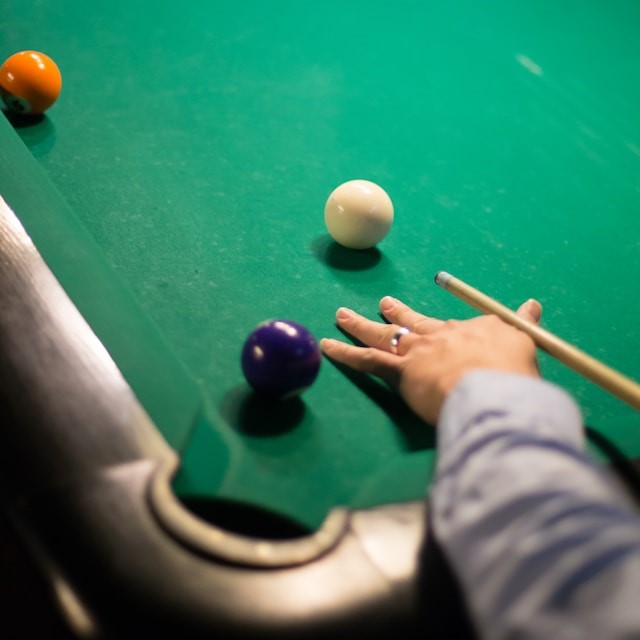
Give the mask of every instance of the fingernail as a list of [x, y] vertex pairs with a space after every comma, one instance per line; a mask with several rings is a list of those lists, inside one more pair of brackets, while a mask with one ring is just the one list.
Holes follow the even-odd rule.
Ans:
[[337, 340], [328, 338], [322, 338], [319, 343], [320, 348], [324, 353], [328, 353], [332, 351], [340, 343]]
[[382, 311], [391, 311], [395, 307], [397, 303], [396, 299], [390, 296], [386, 296], [381, 299], [380, 303], [380, 307]]
[[538, 301], [533, 298], [529, 298], [525, 304], [525, 308], [526, 312], [531, 318], [531, 322], [539, 323], [542, 316], [542, 305]]
[[346, 307], [342, 307], [337, 310], [336, 314], [336, 318], [339, 320], [346, 320], [354, 316], [354, 312]]
[[534, 318], [535, 322], [539, 322], [541, 318], [542, 312], [542, 306], [537, 300], [533, 299], [529, 299], [527, 302], [528, 311], [533, 318]]

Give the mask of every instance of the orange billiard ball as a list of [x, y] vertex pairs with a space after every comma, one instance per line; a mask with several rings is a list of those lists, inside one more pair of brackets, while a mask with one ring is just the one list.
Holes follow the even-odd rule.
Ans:
[[62, 85], [61, 74], [57, 65], [51, 58], [41, 52], [33, 51], [22, 51], [11, 56], [0, 66], [0, 96], [10, 110], [20, 114], [39, 115], [53, 105], [60, 93]]

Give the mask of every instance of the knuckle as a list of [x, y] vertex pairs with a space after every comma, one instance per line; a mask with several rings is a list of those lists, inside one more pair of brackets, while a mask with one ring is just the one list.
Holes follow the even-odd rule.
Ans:
[[505, 324], [497, 315], [493, 314], [488, 314], [474, 318], [473, 320], [478, 326], [482, 326], [492, 330], [496, 328]]
[[390, 341], [397, 331], [398, 330], [392, 327], [390, 331], [385, 328], [377, 333], [374, 345], [379, 349], [383, 350], [387, 348]]
[[424, 334], [432, 330], [442, 327], [445, 323], [437, 319], [425, 316], [422, 316], [414, 322], [414, 329], [417, 333]]
[[417, 313], [413, 308], [406, 304], [402, 303], [401, 303], [400, 307], [399, 305], [400, 312], [404, 316], [408, 316], [412, 317], [416, 315], [417, 315]]
[[336, 355], [339, 356], [343, 357], [347, 355], [348, 355], [348, 346], [346, 343], [342, 342], [338, 342], [336, 345], [334, 350]]
[[395, 319], [397, 320], [400, 325], [407, 321], [403, 320], [411, 315], [411, 310], [406, 305], [400, 304], [394, 315]]
[[364, 365], [370, 366], [375, 363], [375, 357], [376, 353], [373, 349], [369, 348], [363, 348], [360, 353], [361, 357], [361, 360]]

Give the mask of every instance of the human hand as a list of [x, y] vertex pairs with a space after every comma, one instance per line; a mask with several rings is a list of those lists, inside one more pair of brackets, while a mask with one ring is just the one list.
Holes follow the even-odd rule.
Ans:
[[[428, 423], [435, 425], [447, 395], [465, 374], [476, 369], [490, 369], [539, 377], [534, 341], [529, 336], [494, 316], [482, 316], [463, 321], [444, 321], [419, 314], [403, 303], [388, 296], [381, 299], [380, 308], [383, 315], [391, 324], [372, 321], [346, 308], [337, 309], [336, 320], [339, 327], [365, 346], [356, 346], [332, 339], [322, 339], [320, 345], [325, 354], [331, 359], [359, 371], [375, 375], [397, 389], [411, 408]], [[538, 323], [541, 315], [541, 306], [536, 300], [528, 300], [518, 310], [518, 314], [531, 322]], [[390, 342], [402, 327], [406, 327], [411, 332], [402, 335], [393, 354]]]

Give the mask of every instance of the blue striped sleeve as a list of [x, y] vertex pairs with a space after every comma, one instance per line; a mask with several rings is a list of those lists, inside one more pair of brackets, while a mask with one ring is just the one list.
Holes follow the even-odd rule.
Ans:
[[640, 519], [635, 509], [603, 472], [585, 456], [582, 420], [578, 407], [564, 391], [542, 380], [498, 372], [476, 371], [464, 377], [447, 399], [438, 424], [439, 459], [432, 495], [434, 532], [459, 579], [481, 639], [593, 640], [640, 638]]

